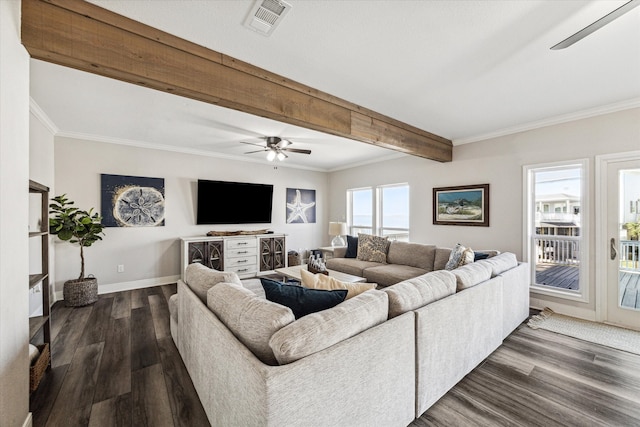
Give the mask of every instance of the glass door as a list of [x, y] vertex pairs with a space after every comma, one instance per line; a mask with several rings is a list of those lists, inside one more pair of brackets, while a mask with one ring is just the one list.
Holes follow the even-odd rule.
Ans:
[[607, 175], [607, 195], [608, 201], [607, 220], [607, 307], [606, 322], [622, 326], [640, 330], [640, 186], [640, 160], [617, 162], [609, 165]]

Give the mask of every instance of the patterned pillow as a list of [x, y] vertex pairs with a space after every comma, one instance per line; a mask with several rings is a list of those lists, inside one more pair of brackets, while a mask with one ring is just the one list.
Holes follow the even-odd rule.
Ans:
[[474, 254], [473, 250], [462, 245], [458, 243], [454, 249], [452, 250], [448, 261], [445, 267], [446, 270], [452, 270], [457, 268], [463, 265], [468, 264], [474, 262]]
[[363, 261], [386, 263], [387, 254], [390, 243], [386, 237], [383, 237], [365, 234], [359, 234], [358, 237], [357, 259]]

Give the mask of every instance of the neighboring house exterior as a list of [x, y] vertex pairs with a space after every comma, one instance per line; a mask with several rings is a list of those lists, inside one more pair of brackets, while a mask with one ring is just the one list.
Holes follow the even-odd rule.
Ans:
[[566, 236], [580, 236], [580, 197], [573, 195], [562, 193], [557, 194], [541, 195], [536, 197], [536, 234], [543, 235]]

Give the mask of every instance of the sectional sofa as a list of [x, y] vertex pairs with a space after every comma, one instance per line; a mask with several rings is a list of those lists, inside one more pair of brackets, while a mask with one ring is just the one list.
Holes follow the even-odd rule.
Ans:
[[[326, 265], [330, 269], [366, 278], [368, 282], [376, 283], [380, 286], [387, 286], [433, 271], [444, 269], [451, 253], [451, 248], [439, 247], [433, 245], [411, 242], [389, 241], [384, 262], [364, 260], [359, 257], [346, 258], [347, 248], [343, 247], [334, 248], [333, 257], [327, 260]], [[492, 250], [477, 251], [488, 257], [496, 256], [500, 251]], [[353, 255], [358, 255], [356, 250]]]
[[527, 318], [529, 305], [528, 264], [516, 262], [515, 254], [505, 253], [452, 270], [432, 271], [379, 290], [369, 290], [326, 310], [295, 319], [288, 308], [266, 300], [259, 279], [216, 283], [207, 290], [215, 271], [208, 272], [201, 266], [189, 266], [184, 281], [179, 281], [177, 294], [170, 299], [171, 332], [211, 423], [215, 426], [406, 426], [418, 417], [501, 344], [503, 339]]

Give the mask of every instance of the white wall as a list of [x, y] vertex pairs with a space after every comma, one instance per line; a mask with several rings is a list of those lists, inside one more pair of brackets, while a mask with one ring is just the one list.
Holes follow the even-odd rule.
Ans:
[[[50, 194], [54, 194], [54, 135], [52, 130], [47, 126], [32, 112], [29, 118], [29, 178], [50, 188]], [[41, 222], [40, 199], [40, 194], [30, 194], [29, 231], [36, 231], [40, 226]], [[30, 274], [40, 273], [41, 256], [40, 239], [30, 239], [30, 255], [29, 260]], [[29, 312], [33, 315], [41, 315], [42, 311], [41, 284], [33, 288], [29, 296]], [[53, 238], [50, 238], [49, 251], [49, 264], [50, 290], [54, 289], [51, 285], [55, 277], [55, 256]], [[54, 301], [54, 295], [51, 295], [50, 301]]]
[[0, 243], [0, 424], [7, 427], [22, 426], [28, 418], [28, 270], [28, 213], [29, 123], [29, 60], [27, 52], [20, 43], [20, 1], [0, 1]]
[[[521, 260], [523, 244], [523, 220], [522, 169], [523, 165], [589, 158], [591, 199], [589, 209], [591, 236], [590, 253], [595, 255], [594, 160], [596, 155], [631, 151], [640, 149], [640, 109], [633, 109], [469, 144], [454, 147], [452, 163], [442, 163], [411, 157], [330, 173], [329, 184], [331, 188], [329, 218], [343, 218], [346, 211], [345, 190], [352, 188], [408, 181], [411, 189], [410, 225], [412, 241], [436, 244], [451, 247], [459, 242], [473, 248], [491, 248], [514, 252]], [[432, 225], [432, 188], [449, 186], [490, 183], [490, 227], [471, 227]], [[595, 264], [591, 264], [589, 289], [591, 300], [588, 304], [561, 301], [545, 296], [534, 296], [544, 303], [560, 303], [572, 314], [591, 318], [595, 316], [594, 293]]]
[[[124, 287], [136, 287], [175, 280], [180, 273], [180, 251], [179, 238], [186, 236], [204, 236], [209, 230], [228, 230], [269, 228], [278, 233], [287, 233], [287, 249], [314, 248], [328, 244], [327, 194], [327, 173], [287, 168], [286, 163], [262, 164], [112, 144], [57, 137], [55, 141], [55, 181], [56, 195], [64, 193], [82, 209], [100, 208], [100, 174], [110, 174], [165, 178], [166, 225], [162, 227], [106, 228], [104, 238], [85, 250], [86, 274], [93, 274], [98, 278], [99, 292]], [[272, 224], [236, 225], [195, 225], [196, 193], [197, 179], [223, 180], [274, 184]], [[316, 224], [286, 224], [286, 189], [288, 188], [316, 189]], [[77, 278], [80, 271], [79, 248], [56, 239], [56, 289], [60, 291], [65, 280]], [[220, 200], [220, 209], [238, 209], [240, 201]], [[125, 273], [116, 273], [118, 264], [125, 265]]]

